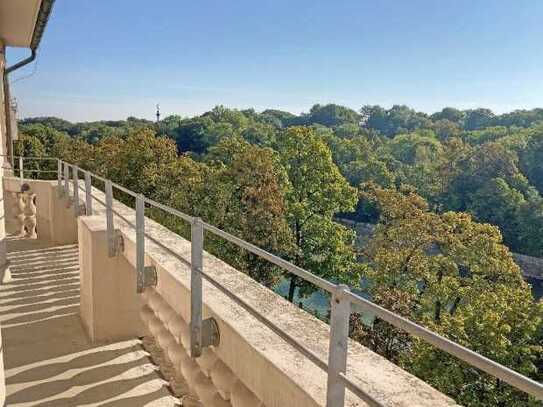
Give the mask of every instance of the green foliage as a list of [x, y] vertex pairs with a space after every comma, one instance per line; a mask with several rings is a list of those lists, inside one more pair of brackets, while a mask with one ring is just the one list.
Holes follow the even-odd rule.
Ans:
[[[238, 110], [219, 106], [201, 116], [186, 118], [176, 115], [166, 117], [157, 125], [149, 121], [132, 118], [122, 121], [105, 121], [75, 124], [56, 118], [29, 118], [20, 123], [21, 133], [38, 138], [49, 155], [74, 158], [83, 165], [94, 154], [92, 149], [106, 139], [110, 149], [136, 132], [151, 131], [174, 141], [178, 151], [200, 161], [209, 161], [213, 148], [232, 139], [243, 140], [250, 144], [279, 150], [284, 141], [285, 129], [300, 124], [307, 126], [330, 148], [334, 164], [354, 188], [370, 181], [387, 188], [409, 185], [428, 201], [432, 209], [440, 211], [452, 210], [470, 212], [478, 221], [489, 222], [500, 227], [506, 244], [515, 251], [536, 256], [543, 255], [543, 244], [535, 227], [541, 223], [541, 207], [543, 143], [543, 108], [496, 115], [487, 109], [460, 110], [447, 107], [431, 116], [397, 104], [388, 110], [379, 106], [364, 106], [360, 114], [342, 105], [313, 105], [308, 114], [296, 115], [278, 110], [265, 110], [261, 114], [252, 109]], [[362, 221], [374, 220], [378, 214], [377, 207], [362, 199], [357, 203], [355, 212], [340, 212], [342, 216]], [[503, 188], [511, 189], [511, 194], [523, 196], [514, 202], [507, 202], [508, 193], [502, 196]], [[506, 183], [500, 190], [495, 190], [499, 179]], [[137, 184], [138, 171], [134, 175], [130, 182]]]
[[[352, 245], [354, 236], [345, 228], [331, 220], [336, 213], [353, 210], [356, 203], [356, 190], [348, 184], [333, 161], [329, 147], [309, 129], [304, 127], [291, 127], [281, 138], [277, 147], [279, 152], [280, 158], [288, 177], [290, 187], [286, 195], [287, 211], [287, 219], [294, 236], [295, 252], [292, 260], [301, 267], [309, 269], [326, 278], [353, 284], [357, 284], [358, 279]], [[290, 282], [289, 298], [292, 302], [296, 288], [301, 288], [301, 294], [308, 294], [314, 287], [292, 275]]]
[[[288, 259], [326, 279], [358, 286], [363, 274], [373, 301], [537, 380], [543, 380], [543, 331], [541, 303], [535, 303], [508, 250], [543, 257], [543, 108], [496, 115], [488, 109], [460, 110], [448, 107], [430, 116], [398, 104], [389, 109], [378, 106], [364, 106], [359, 113], [341, 105], [314, 105], [307, 114], [296, 115], [278, 110], [229, 109], [222, 106], [196, 117], [169, 116], [157, 123], [142, 119], [73, 123], [51, 117], [21, 120], [16, 153], [34, 157], [53, 156], [72, 162], [186, 213], [197, 216], [233, 234]], [[352, 315], [351, 336], [469, 406], [531, 406], [534, 402], [501, 382], [463, 364], [378, 319], [367, 329], [358, 315]], [[206, 235], [206, 249], [271, 288], [285, 277], [272, 265], [218, 238]], [[375, 235], [361, 257], [366, 263], [357, 263], [352, 232], [334, 221], [337, 216], [377, 223]], [[153, 208], [147, 214], [187, 238], [190, 230], [186, 223]], [[289, 297], [310, 295], [316, 288], [288, 275], [291, 279]], [[36, 161], [27, 165], [27, 174], [35, 175], [31, 170], [50, 168]]]
[[[364, 192], [368, 198], [376, 201], [381, 210], [381, 218], [375, 234], [366, 251], [369, 262], [366, 274], [374, 301], [474, 350], [525, 375], [536, 377], [537, 369], [534, 363], [541, 354], [542, 348], [538, 336], [543, 326], [543, 304], [533, 302], [530, 292], [508, 250], [501, 242], [501, 236], [497, 228], [474, 222], [470, 216], [462, 213], [448, 212], [441, 215], [430, 212], [424, 199], [410, 191], [385, 190], [368, 184]], [[475, 369], [469, 368], [455, 358], [392, 327], [378, 318], [369, 329], [358, 324], [354, 335], [369, 347], [402, 365], [440, 390], [453, 396], [459, 403], [474, 406], [517, 405], [538, 405], [525, 395]]]
[[531, 130], [527, 135], [527, 143], [519, 149], [520, 162], [520, 166], [526, 176], [533, 185], [537, 188], [540, 193], [543, 193], [543, 124], [530, 129]]
[[379, 106], [365, 106], [360, 110], [366, 127], [375, 130], [388, 137], [394, 136], [395, 134], [407, 132], [423, 128], [430, 128], [431, 122], [426, 114], [418, 112], [403, 105], [394, 105], [392, 108], [387, 110]]
[[115, 136], [103, 138], [95, 147], [94, 167], [97, 172], [108, 178], [120, 183], [130, 189], [150, 196], [156, 188], [156, 174], [160, 172], [163, 167], [168, 165], [177, 159], [176, 147], [173, 141], [165, 138], [157, 138], [149, 129], [134, 133], [125, 140]]
[[292, 122], [293, 124], [306, 125], [318, 124], [329, 127], [333, 127], [345, 125], [358, 125], [362, 117], [355, 111], [346, 107], [334, 104], [329, 104], [325, 105], [315, 104], [310, 110], [309, 114], [301, 116], [298, 120]]
[[446, 120], [450, 122], [454, 123], [463, 127], [466, 116], [466, 112], [453, 108], [449, 107], [445, 107], [439, 112], [437, 112], [431, 115], [431, 119], [435, 122], [442, 120]]
[[483, 108], [477, 108], [479, 109], [470, 110], [466, 111], [466, 115], [464, 125], [465, 130], [474, 130], [483, 128], [491, 126], [493, 122], [492, 121], [495, 116], [493, 112], [489, 109]]

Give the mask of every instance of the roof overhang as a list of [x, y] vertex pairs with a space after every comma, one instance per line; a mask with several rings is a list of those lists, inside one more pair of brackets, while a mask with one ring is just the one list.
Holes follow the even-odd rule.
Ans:
[[5, 46], [30, 48], [37, 49], [46, 24], [51, 11], [54, 0], [0, 0], [0, 39], [3, 40]]

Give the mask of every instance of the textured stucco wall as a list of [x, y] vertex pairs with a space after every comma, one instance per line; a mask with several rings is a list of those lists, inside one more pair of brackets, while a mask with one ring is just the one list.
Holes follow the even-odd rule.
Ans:
[[[158, 343], [170, 354], [172, 346], [185, 351], [174, 352], [173, 357], [185, 358], [183, 373], [189, 383], [195, 383], [197, 393], [209, 394], [220, 390], [227, 376], [233, 378], [233, 391], [239, 391], [240, 387], [247, 389], [259, 402], [250, 406], [284, 407], [289, 406], [325, 406], [326, 374], [301, 354], [220, 291], [203, 280], [204, 317], [213, 316], [220, 327], [221, 343], [205, 356], [194, 361], [186, 360], [187, 325], [190, 319], [190, 243], [152, 220], [146, 219], [146, 232], [175, 253], [176, 257], [150, 240], [146, 240], [146, 264], [155, 266], [158, 274], [158, 287], [147, 290], [143, 298], [151, 308], [146, 310], [150, 330], [156, 334]], [[326, 362], [328, 352], [329, 326], [215, 257], [204, 253], [204, 269], [230, 291], [239, 295], [255, 309]], [[348, 374], [352, 380], [386, 405], [395, 406], [454, 406], [455, 402], [430, 386], [357, 343], [350, 340], [349, 349]], [[89, 238], [104, 240], [105, 219], [101, 205], [95, 204], [95, 216], [79, 218], [79, 234], [88, 236], [86, 241], [80, 240], [80, 254], [89, 250]], [[115, 225], [123, 237], [124, 250], [118, 254], [135, 270], [135, 233], [132, 227], [115, 217]], [[131, 222], [135, 222], [135, 212], [115, 200], [114, 208]], [[346, 406], [364, 406], [365, 404], [347, 391]], [[207, 405], [243, 405], [231, 398]], [[101, 273], [116, 273], [115, 267], [104, 264]], [[134, 292], [135, 284], [125, 284], [125, 289]], [[229, 392], [221, 389], [221, 396], [233, 397]], [[101, 297], [94, 289], [92, 302]], [[103, 201], [103, 195], [96, 190], [92, 192]], [[95, 313], [93, 324], [101, 323]], [[104, 246], [101, 251], [103, 257], [106, 251]], [[94, 260], [98, 253], [92, 251]], [[87, 289], [82, 286], [82, 294]], [[178, 342], [173, 339], [178, 334]]]
[[[0, 204], [0, 282], [7, 281], [10, 277], [6, 262], [6, 245], [5, 238], [6, 234], [5, 227], [5, 222], [4, 205]], [[6, 129], [5, 110], [4, 111], [5, 102], [3, 80], [0, 83], [0, 155], [3, 155], [7, 153], [5, 151], [6, 139]], [[0, 405], [4, 405], [6, 396], [5, 381], [3, 358], [3, 347], [1, 343], [1, 331], [0, 334]], [[3, 79], [5, 67], [5, 48], [3, 42], [0, 40], [0, 75]], [[0, 198], [0, 202], [4, 202], [4, 197], [2, 185], [2, 181], [4, 177], [4, 166], [5, 158], [0, 156]]]

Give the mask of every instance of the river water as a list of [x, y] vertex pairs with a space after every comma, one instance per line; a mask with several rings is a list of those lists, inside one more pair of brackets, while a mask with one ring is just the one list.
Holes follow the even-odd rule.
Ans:
[[[302, 299], [298, 294], [298, 290], [295, 290], [294, 303], [309, 312], [324, 320], [328, 318], [329, 308], [329, 300], [327, 295], [320, 291], [317, 291], [308, 297]], [[532, 285], [532, 292], [535, 302], [543, 298], [543, 280], [532, 279], [527, 281]], [[289, 280], [284, 277], [274, 289], [275, 292], [285, 298], [287, 298], [289, 289]], [[362, 313], [364, 321], [369, 322], [373, 321], [373, 316]], [[370, 298], [369, 295], [360, 294], [366, 298]], [[358, 310], [354, 309], [352, 310], [356, 312]]]

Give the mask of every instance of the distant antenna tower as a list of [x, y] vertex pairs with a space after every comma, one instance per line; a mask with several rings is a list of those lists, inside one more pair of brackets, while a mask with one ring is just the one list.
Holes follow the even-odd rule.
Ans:
[[156, 119], [157, 125], [160, 121], [160, 105], [158, 104], [156, 104]]

